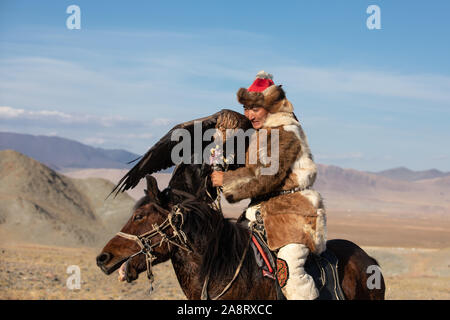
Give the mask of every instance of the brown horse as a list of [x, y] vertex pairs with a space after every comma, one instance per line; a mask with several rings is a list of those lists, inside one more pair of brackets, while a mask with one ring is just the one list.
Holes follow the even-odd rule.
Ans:
[[[203, 297], [226, 299], [277, 299], [277, 293], [275, 281], [262, 275], [251, 250], [247, 250], [250, 237], [248, 229], [226, 218], [219, 212], [211, 208], [205, 195], [205, 189], [199, 188], [204, 182], [207, 175], [196, 165], [183, 165], [175, 170], [168, 188], [160, 192], [154, 178], [147, 175], [147, 188], [145, 196], [136, 203], [131, 217], [119, 233], [108, 242], [97, 258], [97, 265], [107, 274], [111, 274], [126, 261], [125, 275], [128, 282], [138, 279], [138, 274], [147, 270], [148, 276], [152, 277], [151, 266], [164, 262], [170, 259], [182, 290], [188, 299], [199, 299]], [[378, 265], [376, 261], [354, 243], [346, 240], [331, 240], [326, 243], [339, 260], [339, 280], [346, 299], [384, 300], [385, 287], [382, 275], [379, 288], [369, 289], [367, 285], [369, 276], [367, 270], [369, 266]], [[235, 272], [240, 265], [239, 273]], [[205, 286], [205, 278], [209, 280]]]

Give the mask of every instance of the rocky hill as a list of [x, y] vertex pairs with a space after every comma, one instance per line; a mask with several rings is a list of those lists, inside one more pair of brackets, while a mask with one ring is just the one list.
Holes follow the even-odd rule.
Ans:
[[134, 200], [124, 193], [115, 199], [104, 200], [113, 187], [112, 183], [103, 179], [88, 179], [84, 180], [72, 179], [58, 173], [37, 161], [13, 150], [0, 151], [0, 236], [2, 240], [31, 242], [36, 243], [66, 245], [94, 245], [102, 243], [121, 227], [129, 217]]

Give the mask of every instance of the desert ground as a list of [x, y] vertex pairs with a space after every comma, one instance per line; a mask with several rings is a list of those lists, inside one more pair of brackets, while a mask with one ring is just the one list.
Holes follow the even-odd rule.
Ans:
[[[420, 197], [416, 190], [399, 189], [404, 193], [403, 199], [397, 196], [395, 204], [384, 188], [377, 194], [369, 192], [356, 196], [354, 182], [344, 192], [335, 195], [333, 190], [340, 190], [337, 183], [327, 188], [323, 187], [323, 193], [328, 201], [328, 239], [346, 239], [357, 243], [380, 263], [386, 284], [386, 299], [450, 299], [450, 223], [447, 200], [435, 199], [435, 189], [430, 188], [429, 197]], [[38, 230], [50, 231], [50, 229], [36, 229], [31, 235], [33, 223], [29, 223], [22, 233], [16, 232], [23, 221], [12, 219], [10, 224], [0, 221], [0, 299], [97, 299], [101, 300], [170, 299], [186, 299], [180, 288], [170, 262], [155, 266], [154, 271], [155, 276], [154, 291], [150, 296], [148, 281], [144, 273], [134, 282], [129, 284], [117, 281], [117, 272], [107, 276], [96, 265], [96, 257], [106, 243], [67, 244], [61, 241], [65, 228], [52, 230], [55, 241], [36, 241], [44, 235]], [[115, 204], [102, 202], [114, 184], [123, 174], [122, 170], [84, 170], [65, 174], [75, 180], [64, 180], [66, 185], [83, 192], [79, 197], [87, 200], [94, 219], [88, 220], [94, 227], [107, 221], [118, 227], [127, 219], [134, 201], [143, 195], [144, 181], [129, 193], [130, 199], [124, 198]], [[233, 205], [222, 203], [225, 216], [237, 217], [248, 203], [244, 201]], [[80, 288], [69, 288], [71, 279], [70, 266], [79, 266], [81, 279]], [[38, 193], [27, 193], [27, 197], [38, 194], [40, 199], [54, 189], [54, 182], [49, 190], [39, 185]], [[161, 189], [168, 185], [170, 174], [156, 175]], [[107, 238], [118, 230], [104, 228], [95, 232], [106, 232], [102, 235]], [[47, 222], [59, 217], [52, 211], [51, 215], [43, 220], [29, 220]], [[25, 218], [32, 219], [41, 211], [31, 211]], [[19, 194], [22, 198], [29, 190], [21, 188]], [[373, 210], [362, 210], [364, 204], [370, 204]], [[39, 171], [45, 171], [50, 180], [54, 177], [39, 166]], [[14, 203], [18, 206], [28, 203], [21, 200]], [[117, 214], [117, 221], [111, 221], [112, 213]], [[19, 177], [24, 169], [12, 172]], [[5, 215], [4, 221], [11, 220], [11, 215]], [[2, 197], [13, 197], [5, 191]], [[438, 197], [446, 197], [447, 193], [441, 192]], [[6, 180], [5, 184], [11, 189], [11, 182]], [[394, 203], [395, 208], [388, 211], [389, 206]], [[23, 168], [27, 168], [32, 165], [27, 162]], [[38, 183], [46, 180], [39, 176]], [[105, 180], [88, 180], [93, 178], [101, 178]], [[346, 180], [339, 180], [341, 187]], [[12, 171], [7, 169], [5, 176]]]
[[[75, 248], [15, 242], [3, 242], [0, 246], [0, 299], [127, 299], [186, 299], [179, 286], [170, 262], [155, 266], [154, 272], [155, 276], [154, 291], [151, 295], [148, 294], [149, 284], [144, 273], [137, 280], [130, 284], [117, 281], [117, 272], [107, 276], [96, 266], [95, 258], [102, 248], [82, 247]], [[416, 219], [388, 219], [374, 215], [365, 219], [358, 219], [344, 213], [329, 216], [329, 238], [345, 238], [357, 243], [380, 263], [387, 287], [386, 299], [450, 299], [450, 248], [444, 246], [449, 243], [449, 225], [437, 225], [427, 220], [418, 223]], [[71, 275], [66, 268], [72, 265], [80, 266], [81, 288], [70, 290], [66, 283]], [[405, 228], [398, 227], [402, 224], [409, 226]]]

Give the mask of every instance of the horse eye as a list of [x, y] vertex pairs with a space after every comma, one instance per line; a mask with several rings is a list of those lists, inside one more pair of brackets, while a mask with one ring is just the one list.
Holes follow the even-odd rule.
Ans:
[[134, 218], [135, 222], [137, 220], [140, 220], [144, 218], [144, 216], [139, 214], [140, 215], [136, 215]]

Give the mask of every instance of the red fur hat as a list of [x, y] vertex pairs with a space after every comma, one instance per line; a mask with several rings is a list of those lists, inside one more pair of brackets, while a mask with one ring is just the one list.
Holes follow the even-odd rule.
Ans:
[[261, 92], [263, 91], [272, 85], [274, 85], [273, 79], [273, 75], [269, 74], [262, 70], [256, 75], [256, 78], [252, 84], [247, 90], [247, 91], [252, 92]]
[[252, 84], [248, 89], [244, 88], [240, 88], [237, 93], [237, 98], [239, 102], [245, 106], [260, 106], [272, 113], [281, 112], [293, 112], [293, 105], [286, 99], [284, 90], [281, 87], [281, 85], [275, 85], [273, 81], [273, 76], [264, 71], [260, 71], [256, 76], [256, 78]]

